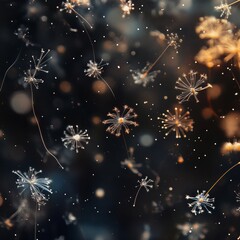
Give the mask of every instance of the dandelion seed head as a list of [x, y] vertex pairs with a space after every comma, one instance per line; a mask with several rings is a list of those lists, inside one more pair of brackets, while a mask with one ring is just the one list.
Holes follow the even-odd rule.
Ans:
[[165, 113], [161, 114], [163, 115], [163, 118], [157, 118], [161, 120], [162, 120], [163, 125], [162, 128], [166, 130], [167, 130], [166, 136], [171, 132], [175, 132], [176, 136], [176, 138], [186, 137], [186, 132], [194, 130], [193, 129], [193, 121], [190, 117], [190, 113], [188, 111], [183, 114], [182, 113], [182, 109], [180, 108], [175, 108], [175, 114], [172, 114], [168, 109], [166, 115]]
[[188, 206], [192, 208], [191, 212], [195, 214], [195, 215], [203, 213], [204, 211], [208, 211], [206, 212], [211, 213], [210, 208], [214, 209], [215, 208], [213, 204], [214, 200], [214, 198], [209, 198], [209, 194], [206, 194], [206, 191], [202, 191], [201, 194], [198, 189], [197, 191], [197, 195], [194, 197], [190, 197], [188, 194], [186, 197], [187, 200], [193, 200], [193, 202], [188, 204]]
[[120, 0], [120, 7], [123, 13], [122, 12], [122, 17], [124, 18], [128, 15], [130, 15], [131, 11], [134, 10], [134, 5], [131, 0], [125, 1], [127, 0]]
[[71, 14], [75, 6], [76, 6], [74, 2], [69, 0], [64, 1], [66, 2], [62, 2], [63, 9], [62, 7], [60, 10], [60, 11], [64, 11], [65, 9], [66, 12]]
[[207, 79], [207, 75], [205, 74], [200, 74], [200, 77], [197, 81], [197, 72], [194, 72], [192, 69], [189, 73], [189, 78], [184, 72], [182, 79], [180, 76], [178, 79], [176, 83], [175, 89], [181, 90], [182, 93], [181, 94], [177, 96], [177, 101], [178, 99], [180, 103], [187, 101], [192, 97], [193, 95], [197, 103], [199, 100], [197, 97], [197, 96], [199, 92], [212, 87], [212, 85], [208, 83], [207, 85], [203, 87], [202, 85], [204, 84]]
[[131, 108], [126, 105], [124, 105], [124, 109], [121, 115], [119, 109], [115, 107], [113, 110], [113, 113], [108, 113], [107, 116], [111, 118], [106, 120], [105, 121], [104, 119], [103, 124], [110, 124], [106, 130], [106, 131], [111, 133], [112, 134], [117, 136], [117, 137], [121, 135], [121, 132], [123, 128], [125, 131], [125, 133], [129, 134], [130, 132], [130, 130], [129, 125], [138, 126], [138, 123], [132, 120], [134, 119], [138, 116], [137, 115], [134, 111], [135, 110]]
[[151, 179], [148, 179], [147, 175], [146, 177], [140, 180], [141, 181], [138, 180], [139, 185], [140, 187], [144, 187], [147, 192], [152, 188], [153, 188], [153, 187], [152, 183], [155, 182]]
[[96, 63], [95, 61], [90, 60], [88, 64], [87, 65], [88, 68], [83, 71], [86, 73], [86, 76], [95, 78], [99, 78], [100, 77], [102, 73], [103, 67], [106, 64], [102, 65], [102, 61], [101, 59], [100, 63]]
[[227, 2], [226, 0], [224, 1], [225, 2], [221, 1], [221, 4], [217, 6], [214, 7], [216, 11], [221, 12], [221, 13], [220, 17], [224, 17], [223, 16], [227, 19], [231, 14], [231, 7]]
[[76, 124], [75, 128], [71, 125], [69, 125], [64, 132], [65, 137], [63, 138], [62, 139], [62, 143], [63, 141], [65, 147], [68, 148], [70, 147], [70, 150], [75, 150], [77, 154], [78, 153], [78, 149], [85, 149], [84, 145], [82, 144], [88, 144], [90, 139], [89, 134], [88, 136], [87, 130], [79, 130], [78, 124], [77, 126]]
[[168, 45], [173, 47], [173, 48], [177, 50], [180, 46], [180, 44], [181, 44], [183, 40], [179, 38], [178, 34], [176, 33], [169, 33], [171, 34], [166, 34], [167, 43]]
[[143, 175], [139, 172], [139, 168], [143, 167], [141, 163], [136, 163], [134, 156], [133, 157], [134, 150], [135, 149], [131, 148], [129, 150], [130, 156], [129, 154], [129, 158], [128, 158], [123, 161], [121, 161], [121, 163], [122, 167], [126, 167], [127, 168], [133, 173], [139, 175], [137, 176], [141, 176]]
[[154, 82], [156, 77], [157, 77], [158, 73], [160, 73], [160, 70], [149, 72], [148, 71], [149, 65], [151, 64], [147, 64], [143, 69], [139, 70], [134, 70], [132, 74], [132, 77], [134, 81], [134, 83], [138, 85], [143, 85], [141, 86], [146, 87], [150, 82]]
[[13, 171], [13, 173], [17, 175], [19, 177], [16, 182], [18, 188], [23, 188], [22, 192], [19, 194], [21, 194], [28, 189], [30, 190], [31, 194], [31, 196], [36, 203], [37, 203], [39, 207], [42, 205], [44, 205], [47, 200], [48, 202], [48, 199], [44, 193], [43, 194], [44, 191], [48, 193], [52, 194], [52, 190], [50, 187], [52, 180], [48, 178], [38, 178], [37, 175], [43, 171], [39, 170], [41, 171], [35, 171], [35, 169], [31, 167], [30, 166], [28, 172], [21, 173], [23, 172], [19, 171]]
[[47, 66], [47, 62], [52, 58], [46, 58], [50, 51], [51, 50], [49, 50], [45, 52], [42, 48], [41, 51], [39, 58], [34, 58], [36, 57], [32, 56], [32, 60], [34, 65], [32, 69], [31, 64], [30, 67], [27, 71], [24, 72], [25, 77], [24, 78], [24, 82], [28, 84], [33, 84], [37, 90], [39, 88], [39, 84], [44, 82], [44, 80], [36, 77], [36, 76], [39, 72], [48, 73], [48, 71], [44, 68]]

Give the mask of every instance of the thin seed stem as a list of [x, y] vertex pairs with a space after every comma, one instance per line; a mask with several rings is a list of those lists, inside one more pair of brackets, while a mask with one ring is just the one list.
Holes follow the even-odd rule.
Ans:
[[91, 29], [93, 28], [91, 24], [80, 14], [73, 8], [71, 8], [72, 11], [83, 20], [88, 24]]
[[95, 63], [96, 61], [95, 60], [96, 56], [95, 58], [95, 52], [93, 44], [93, 42], [87, 29], [82, 21], [80, 21], [83, 27], [86, 32], [88, 38], [91, 45], [92, 50], [93, 54], [93, 59]]
[[99, 77], [106, 85], [112, 94], [116, 101], [116, 99], [115, 95], [111, 87], [110, 86], [102, 76], [99, 76]]
[[8, 71], [15, 65], [19, 58], [22, 50], [22, 48], [21, 48], [16, 58], [13, 63], [9, 66], [4, 75], [0, 88], [0, 92], [1, 92], [6, 78]]
[[240, 162], [237, 163], [230, 168], [221, 175], [217, 180], [210, 188], [206, 193], [205, 196], [209, 194], [209, 193], [217, 184], [226, 174], [239, 165], [240, 165]]
[[228, 4], [228, 6], [231, 6], [239, 2], [240, 2], [240, 0], [237, 0], [233, 2]]
[[139, 187], [134, 199], [133, 207], [137, 206], [136, 205], [136, 201], [140, 191], [142, 187], [140, 184], [140, 187]]
[[124, 135], [124, 131], [122, 129], [122, 135], [124, 144], [127, 154], [128, 159], [130, 159], [130, 157], [127, 145], [126, 140]]
[[157, 63], [161, 58], [167, 50], [171, 45], [172, 44], [169, 44], [158, 57], [155, 61], [148, 69], [145, 73], [147, 75]]
[[35, 213], [35, 218], [34, 231], [34, 239], [36, 240], [37, 238], [37, 208], [38, 206], [36, 202]]
[[52, 153], [50, 151], [47, 147], [44, 140], [41, 129], [37, 116], [35, 110], [34, 104], [33, 89], [32, 84], [30, 84], [31, 96], [32, 111], [34, 116], [35, 120], [36, 121], [39, 132], [40, 137], [44, 147], [48, 154], [52, 156], [56, 161], [61, 168], [64, 169], [64, 168], [60, 163], [56, 156]]

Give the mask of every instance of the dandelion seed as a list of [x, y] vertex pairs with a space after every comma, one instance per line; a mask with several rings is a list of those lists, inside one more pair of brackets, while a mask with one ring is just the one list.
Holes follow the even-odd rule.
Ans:
[[36, 78], [37, 73], [40, 72], [48, 73], [48, 71], [44, 69], [47, 65], [46, 63], [52, 58], [48, 58], [46, 59], [47, 56], [50, 51], [49, 49], [46, 53], [43, 49], [41, 49], [41, 53], [38, 59], [34, 59], [36, 58], [33, 56], [32, 57], [34, 65], [34, 66], [33, 70], [30, 65], [30, 68], [23, 74], [25, 74], [24, 81], [29, 84], [33, 84], [37, 90], [39, 87], [39, 83], [43, 83], [44, 81], [44, 80]]
[[223, 1], [225, 2], [221, 1], [221, 4], [217, 6], [214, 7], [216, 11], [222, 12], [221, 13], [220, 17], [221, 17], [225, 16], [223, 17], [228, 18], [231, 14], [231, 6], [239, 2], [240, 2], [240, 0], [237, 0], [233, 2], [228, 4], [227, 1], [228, 0]]
[[[163, 55], [164, 55], [168, 48], [173, 47], [176, 51], [180, 45], [180, 44], [182, 41], [182, 39], [179, 39], [178, 35], [175, 33], [169, 33], [171, 34], [162, 35], [161, 38], [165, 40], [166, 38], [168, 44], [166, 47], [160, 54], [154, 62], [152, 65], [148, 64], [141, 70], [134, 70], [132, 76], [135, 84], [142, 84], [145, 88], [149, 82], [154, 82], [157, 75], [160, 71], [151, 71], [154, 67], [159, 61]], [[162, 33], [158, 32], [157, 33], [159, 35]], [[152, 35], [154, 36], [157, 34], [156, 33]]]
[[90, 140], [90, 138], [87, 132], [87, 130], [79, 130], [79, 128], [77, 124], [76, 127], [76, 131], [73, 126], [69, 125], [64, 132], [65, 137], [63, 139], [62, 137], [62, 142], [64, 142], [64, 145], [67, 149], [70, 145], [70, 150], [75, 150], [77, 154], [79, 148], [84, 149], [86, 148], [83, 145], [83, 143], [88, 144], [88, 140]]
[[202, 191], [202, 193], [199, 193], [199, 190], [197, 190], [197, 195], [194, 197], [190, 197], [188, 194], [186, 197], [187, 201], [188, 199], [193, 200], [193, 202], [188, 204], [188, 206], [192, 208], [191, 212], [195, 214], [195, 215], [203, 213], [204, 211], [208, 211], [206, 212], [210, 213], [212, 212], [208, 209], [210, 208], [215, 209], [214, 204], [213, 206], [214, 198], [209, 198], [209, 194], [207, 193], [206, 195], [206, 191]]
[[100, 61], [100, 63], [96, 63], [95, 61], [90, 60], [88, 64], [87, 65], [88, 68], [83, 71], [86, 73], [86, 76], [91, 77], [98, 79], [101, 79], [106, 85], [111, 92], [115, 99], [115, 95], [112, 89], [106, 81], [101, 75], [103, 71], [101, 70], [103, 70], [103, 66], [108, 65], [108, 63], [104, 64], [102, 64], [102, 62], [103, 60]]
[[132, 74], [132, 78], [133, 78], [135, 84], [139, 85], [143, 85], [141, 86], [146, 87], [150, 82], [154, 82], [156, 77], [160, 71], [160, 70], [149, 72], [148, 71], [149, 65], [151, 64], [147, 64], [142, 70], [134, 70]]
[[220, 17], [226, 16], [224, 17], [227, 18], [231, 15], [231, 6], [230, 6], [226, 3], [228, 1], [224, 1], [226, 2], [224, 3], [222, 1], [220, 5], [214, 7], [216, 11], [222, 12], [221, 13]]
[[138, 169], [142, 167], [142, 164], [138, 163], [137, 164], [133, 155], [134, 153], [134, 148], [130, 148], [129, 151], [130, 155], [128, 159], [125, 159], [125, 160], [121, 162], [121, 164], [123, 167], [127, 167], [129, 170], [135, 174], [139, 175], [137, 176], [142, 176], [142, 175], [139, 171]]
[[197, 72], [193, 72], [192, 69], [189, 73], [189, 79], [186, 74], [183, 74], [183, 78], [181, 78], [179, 77], [176, 83], [175, 89], [181, 90], [182, 92], [181, 94], [177, 96], [177, 100], [181, 103], [185, 101], [188, 101], [193, 95], [197, 103], [199, 100], [197, 97], [197, 96], [199, 92], [212, 87], [212, 85], [208, 83], [205, 87], [200, 86], [203, 85], [207, 79], [207, 75], [205, 74], [200, 74], [200, 78], [197, 80], [196, 75], [197, 77]]
[[56, 161], [61, 168], [63, 169], [63, 167], [58, 160], [56, 156], [52, 153], [50, 151], [47, 147], [44, 140], [41, 129], [35, 110], [34, 101], [33, 87], [34, 85], [37, 90], [39, 87], [39, 83], [43, 83], [44, 81], [41, 79], [36, 78], [37, 73], [40, 72], [48, 73], [48, 71], [44, 69], [47, 65], [46, 63], [52, 58], [46, 58], [50, 51], [49, 49], [46, 53], [42, 48], [41, 51], [39, 58], [35, 59], [35, 58], [33, 55], [32, 57], [34, 65], [34, 67], [32, 70], [31, 66], [25, 74], [24, 81], [30, 85], [31, 97], [31, 101], [33, 114], [36, 121], [37, 126], [39, 131], [40, 137], [44, 147], [48, 154], [52, 156]]
[[65, 11], [70, 14], [73, 13], [74, 13], [81, 19], [86, 23], [88, 24], [91, 29], [93, 28], [91, 24], [79, 13], [75, 10], [75, 7], [78, 6], [89, 6], [87, 5], [88, 1], [86, 0], [65, 0], [67, 1], [63, 2], [62, 3], [63, 8], [60, 9], [60, 11]]
[[17, 30], [17, 32], [15, 32], [15, 35], [24, 42], [27, 47], [30, 46], [34, 46], [34, 44], [28, 39], [29, 37], [29, 29], [23, 25], [21, 25]]
[[163, 126], [162, 128], [167, 130], [169, 131], [165, 134], [166, 136], [171, 132], [175, 132], [176, 134], [176, 138], [181, 138], [181, 136], [186, 137], [186, 132], [194, 130], [193, 129], [193, 123], [194, 123], [192, 119], [190, 119], [190, 114], [188, 111], [182, 115], [182, 109], [180, 108], [175, 108], [175, 114], [173, 114], [168, 110], [167, 109], [167, 114], [162, 113], [163, 117], [164, 118], [157, 118], [162, 120]]
[[145, 178], [141, 179], [141, 181], [138, 180], [139, 186], [139, 187], [134, 200], [133, 207], [137, 206], [136, 205], [136, 201], [139, 193], [142, 187], [144, 187], [147, 192], [149, 192], [150, 189], [154, 187], [153, 186], [151, 183], [155, 182], [154, 181], [150, 179], [148, 179], [147, 175]]
[[123, 13], [122, 16], [124, 18], [128, 15], [130, 15], [131, 11], [134, 10], [134, 5], [131, 0], [120, 0], [120, 7]]
[[28, 189], [30, 190], [31, 194], [31, 196], [38, 205], [38, 207], [45, 204], [45, 202], [49, 200], [43, 192], [45, 192], [52, 194], [52, 190], [50, 188], [50, 183], [53, 181], [48, 178], [38, 178], [37, 175], [43, 171], [39, 170], [41, 171], [35, 171], [35, 169], [29, 166], [29, 170], [26, 174], [26, 172], [22, 173], [22, 172], [18, 170], [12, 172], [15, 174], [19, 177], [16, 182], [18, 188], [23, 188], [23, 189], [20, 194], [21, 194]]
[[182, 43], [182, 39], [180, 39], [177, 33], [169, 33], [171, 34], [166, 34], [166, 37], [168, 46], [170, 46], [174, 48], [176, 50], [179, 48], [181, 43]]
[[135, 110], [131, 108], [126, 105], [124, 105], [124, 109], [121, 115], [119, 109], [115, 107], [113, 110], [113, 113], [108, 113], [107, 116], [111, 118], [106, 120], [105, 121], [104, 119], [103, 124], [110, 124], [110, 126], [105, 130], [118, 137], [119, 136], [121, 135], [122, 128], [124, 128], [126, 134], [129, 134], [130, 130], [129, 125], [138, 126], [138, 123], [134, 121], [131, 120], [134, 119], [138, 116], [137, 115], [134, 111]]
[[102, 62], [103, 60], [100, 61], [100, 63], [96, 63], [95, 61], [90, 60], [88, 64], [87, 65], [88, 68], [83, 71], [87, 74], [85, 75], [89, 77], [98, 78], [96, 79], [100, 78], [101, 74], [102, 74], [103, 66], [107, 64], [102, 64]]

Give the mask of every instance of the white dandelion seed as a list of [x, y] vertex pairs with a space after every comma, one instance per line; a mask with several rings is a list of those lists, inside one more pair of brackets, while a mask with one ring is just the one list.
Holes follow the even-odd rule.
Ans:
[[96, 78], [98, 79], [101, 76], [103, 68], [104, 65], [108, 65], [109, 64], [102, 64], [103, 60], [102, 60], [98, 63], [94, 61], [90, 60], [88, 64], [87, 62], [87, 66], [88, 68], [83, 71], [86, 73], [86, 76]]
[[64, 145], [67, 149], [70, 145], [70, 150], [75, 150], [77, 154], [79, 148], [84, 149], [85, 149], [83, 143], [88, 144], [88, 140], [90, 140], [90, 138], [87, 132], [87, 130], [79, 130], [79, 128], [77, 124], [76, 127], [76, 131], [73, 126], [69, 125], [64, 132], [65, 137], [63, 139], [62, 137], [62, 142], [64, 142]]
[[88, 64], [87, 62], [87, 66], [88, 68], [84, 70], [84, 71], [86, 75], [86, 76], [91, 77], [98, 79], [101, 79], [106, 85], [111, 92], [115, 99], [115, 95], [112, 89], [106, 81], [101, 75], [103, 71], [103, 66], [108, 65], [108, 63], [104, 64], [102, 64], [103, 60], [102, 60], [98, 63], [95, 61], [90, 60]]
[[209, 194], [204, 191], [203, 190], [200, 194], [198, 189], [197, 191], [197, 195], [194, 197], [190, 197], [188, 194], [186, 197], [187, 201], [189, 199], [194, 201], [192, 203], [188, 203], [188, 206], [192, 208], [191, 212], [195, 214], [195, 215], [203, 213], [204, 211], [208, 211], [206, 212], [210, 213], [212, 212], [208, 209], [210, 208], [215, 209], [214, 204], [213, 206], [214, 198], [209, 198]]
[[148, 70], [150, 66], [150, 64], [147, 64], [143, 69], [139, 70], [140, 69], [132, 71], [132, 77], [134, 81], [134, 83], [138, 85], [143, 85], [141, 86], [146, 87], [150, 82], [154, 82], [155, 80], [155, 79], [160, 72], [160, 70], [158, 70], [150, 72]]
[[207, 85], [203, 87], [202, 85], [204, 84], [207, 79], [207, 75], [205, 74], [200, 74], [200, 77], [197, 81], [197, 72], [194, 72], [192, 69], [189, 73], [189, 77], [188, 78], [186, 74], [183, 74], [183, 78], [179, 77], [176, 83], [175, 89], [181, 90], [182, 92], [181, 94], [177, 96], [177, 101], [178, 99], [180, 103], [187, 101], [188, 101], [193, 95], [197, 103], [199, 100], [197, 97], [197, 96], [201, 90], [202, 91], [208, 88], [212, 88], [212, 85], [208, 83]]
[[155, 182], [154, 181], [150, 179], [148, 179], [147, 175], [145, 178], [141, 179], [141, 181], [138, 180], [139, 186], [139, 187], [134, 199], [133, 207], [137, 206], [136, 205], [137, 198], [140, 191], [143, 186], [148, 193], [150, 189], [154, 187], [153, 186], [151, 183]]
[[36, 78], [37, 73], [40, 72], [48, 73], [48, 71], [44, 69], [47, 65], [47, 62], [52, 58], [46, 58], [50, 51], [49, 49], [46, 53], [42, 48], [41, 51], [39, 58], [36, 59], [33, 55], [32, 58], [34, 66], [32, 70], [31, 64], [30, 67], [26, 72], [23, 73], [25, 74], [24, 81], [29, 84], [33, 84], [37, 90], [39, 87], [39, 83], [43, 83], [45, 81], [42, 79]]
[[52, 189], [50, 188], [50, 184], [52, 180], [48, 178], [38, 178], [37, 175], [43, 171], [39, 170], [41, 171], [35, 171], [35, 169], [31, 167], [30, 166], [28, 172], [26, 172], [22, 173], [22, 172], [18, 170], [12, 172], [15, 174], [19, 177], [16, 182], [18, 188], [23, 188], [23, 190], [19, 193], [21, 194], [28, 189], [29, 189], [31, 193], [31, 197], [35, 200], [39, 207], [42, 205], [44, 205], [47, 200], [48, 202], [48, 199], [44, 193], [43, 194], [44, 191], [50, 194], [52, 194]]
[[110, 119], [105, 120], [104, 119], [103, 124], [110, 124], [110, 126], [105, 130], [118, 137], [121, 135], [121, 131], [124, 127], [126, 135], [127, 134], [129, 134], [130, 130], [129, 125], [138, 126], [138, 125], [139, 124], [131, 119], [135, 119], [137, 116], [133, 109], [126, 105], [124, 105], [124, 109], [121, 115], [119, 109], [115, 107], [113, 110], [115, 112], [111, 113], [109, 113], [106, 115], [110, 117]]

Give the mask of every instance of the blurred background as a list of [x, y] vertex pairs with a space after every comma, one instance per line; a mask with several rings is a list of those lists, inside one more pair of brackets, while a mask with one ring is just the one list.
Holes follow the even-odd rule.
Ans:
[[[240, 168], [233, 169], [212, 191], [210, 196], [215, 198], [215, 210], [210, 214], [206, 213], [194, 216], [185, 199], [185, 195], [195, 196], [198, 190], [207, 190], [224, 171], [239, 161], [239, 149], [224, 149], [224, 142], [237, 143], [240, 135], [239, 88], [236, 81], [240, 81], [239, 69], [232, 62], [224, 63], [217, 67], [209, 68], [195, 61], [195, 56], [206, 43], [194, 32], [201, 16], [213, 16], [220, 17], [220, 13], [214, 10], [214, 6], [219, 5], [221, 1], [199, 0], [133, 0], [134, 10], [123, 19], [119, 0], [92, 0], [89, 6], [79, 6], [74, 9], [90, 22], [93, 28], [81, 23], [74, 12], [61, 11], [62, 1], [39, 0], [31, 1], [17, 1], [1, 0], [0, 20], [0, 75], [2, 80], [6, 71], [18, 56], [16, 63], [7, 73], [0, 97], [0, 213], [1, 221], [0, 240], [17, 239], [28, 240], [34, 238], [35, 205], [29, 194], [20, 195], [16, 183], [17, 176], [12, 173], [13, 169], [27, 172], [30, 166], [43, 172], [37, 176], [51, 178], [53, 192], [46, 204], [37, 213], [37, 240], [126, 240], [237, 239], [240, 234], [239, 227], [239, 204], [236, 200], [236, 195], [239, 191], [239, 178]], [[46, 145], [58, 158], [65, 169], [61, 170], [54, 159], [46, 153], [40, 138], [38, 129], [31, 108], [30, 88], [24, 82], [24, 72], [28, 70], [32, 64], [32, 55], [38, 58], [42, 48], [52, 50], [49, 54], [52, 58], [48, 63], [46, 69], [50, 72], [38, 74], [44, 81], [34, 92], [35, 107]], [[175, 88], [176, 80], [184, 73], [188, 74], [191, 69], [200, 73], [208, 75], [208, 81], [213, 87], [199, 93], [199, 104], [193, 99], [180, 105], [175, 97], [180, 93]], [[130, 134], [125, 135], [126, 147], [122, 136], [117, 137], [106, 132], [107, 126], [102, 123], [115, 106], [122, 111], [125, 104], [133, 108], [137, 115], [138, 127], [131, 127]], [[145, 86], [135, 84], [131, 74], [134, 70], [143, 69], [147, 63], [153, 63], [166, 47], [166, 43], [153, 36], [152, 31], [158, 31], [164, 34], [177, 33], [182, 42], [179, 49], [169, 48], [152, 70], [160, 70], [154, 81]], [[188, 132], [186, 138], [176, 139], [174, 131], [166, 136], [160, 118], [168, 109], [172, 112], [179, 106], [189, 113], [194, 122], [193, 132]], [[65, 147], [61, 140], [68, 125], [78, 125], [80, 129], [87, 129], [91, 138], [88, 145], [77, 153]], [[103, 69], [102, 76], [115, 93], [115, 98], [101, 79], [86, 76], [84, 72], [89, 61], [94, 59], [87, 31], [91, 39], [98, 64], [103, 58]], [[142, 176], [135, 174], [120, 163], [129, 158], [127, 151], [132, 148], [131, 153], [136, 162], [143, 165], [138, 169]], [[140, 180], [146, 176], [153, 180], [153, 188], [148, 192], [141, 188], [135, 208], [133, 202]], [[240, 23], [239, 5], [232, 6], [232, 15], [227, 19], [238, 27]], [[24, 209], [11, 217], [24, 202]]]

